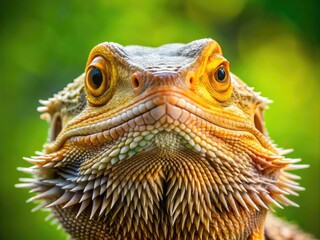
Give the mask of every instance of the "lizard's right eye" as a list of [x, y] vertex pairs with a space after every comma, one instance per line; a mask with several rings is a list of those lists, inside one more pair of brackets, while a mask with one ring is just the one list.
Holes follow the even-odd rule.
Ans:
[[97, 105], [103, 104], [104, 101], [108, 94], [111, 84], [111, 76], [112, 74], [110, 62], [101, 56], [96, 56], [92, 61], [86, 70], [85, 83], [85, 87], [87, 95], [87, 97], [92, 104]]
[[100, 96], [108, 90], [109, 86], [109, 78], [107, 73], [97, 67], [92, 67], [89, 69], [88, 70], [86, 78], [86, 84], [92, 96], [93, 95], [94, 97], [98, 97]]
[[92, 68], [89, 73], [89, 76], [88, 76], [90, 84], [93, 89], [99, 89], [101, 86], [104, 80], [103, 79], [103, 75], [100, 69], [98, 68]]

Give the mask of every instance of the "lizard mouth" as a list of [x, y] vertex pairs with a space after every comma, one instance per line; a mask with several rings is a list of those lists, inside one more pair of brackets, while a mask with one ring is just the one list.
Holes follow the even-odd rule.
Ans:
[[[43, 160], [44, 164], [66, 166], [60, 161], [66, 158], [75, 146], [79, 149], [88, 153], [78, 161], [81, 175], [85, 175], [102, 171], [120, 160], [126, 159], [148, 148], [157, 147], [165, 148], [168, 152], [178, 141], [181, 147], [190, 149], [200, 155], [204, 154], [210, 157], [217, 158], [217, 154], [226, 158], [233, 163], [232, 154], [232, 146], [238, 143], [238, 148], [242, 150], [248, 143], [252, 143], [249, 151], [265, 159], [275, 154], [268, 150], [269, 142], [252, 124], [244, 123], [239, 116], [230, 116], [227, 110], [219, 110], [211, 106], [206, 106], [180, 91], [164, 89], [158, 89], [149, 93], [132, 104], [118, 111], [108, 118], [99, 122], [65, 131], [53, 142], [46, 146], [47, 154], [47, 159]], [[96, 149], [99, 154], [90, 154], [92, 148]], [[171, 133], [169, 137], [158, 137], [160, 133], [165, 136]], [[244, 138], [248, 142], [241, 142]]]
[[211, 126], [211, 128], [216, 128], [213, 123], [209, 121], [208, 117], [204, 111], [194, 103], [188, 100], [179, 93], [175, 93], [162, 91], [158, 91], [149, 95], [132, 106], [121, 111], [115, 116], [95, 125], [95, 132], [85, 136], [76, 136], [71, 138], [81, 145], [102, 146], [104, 153], [87, 162], [83, 163], [81, 167], [82, 172], [90, 171], [93, 169], [104, 169], [108, 163], [114, 164], [121, 160], [129, 158], [138, 153], [151, 148], [158, 148], [168, 153], [178, 147], [187, 148], [197, 152], [203, 151], [207, 141], [214, 141], [219, 142], [218, 137], [209, 139], [205, 135], [201, 129], [205, 126]]
[[[97, 121], [96, 123], [71, 129], [64, 132], [54, 141], [46, 145], [47, 153], [57, 151], [66, 141], [71, 139], [81, 144], [94, 145], [98, 145], [111, 140], [115, 140], [131, 133], [139, 134], [138, 133], [146, 134], [151, 131], [155, 132], [164, 131], [175, 131], [191, 129], [194, 134], [201, 133], [201, 129], [205, 129], [210, 131], [215, 132], [215, 136], [219, 138], [219, 133], [225, 138], [234, 137], [245, 133], [252, 135], [264, 146], [269, 144], [259, 131], [251, 124], [245, 123], [241, 117], [237, 116], [230, 117], [231, 112], [219, 110], [212, 106], [205, 106], [182, 92], [164, 89], [152, 92], [128, 106], [118, 111], [111, 116], [103, 120]], [[227, 129], [229, 135], [223, 135]]]

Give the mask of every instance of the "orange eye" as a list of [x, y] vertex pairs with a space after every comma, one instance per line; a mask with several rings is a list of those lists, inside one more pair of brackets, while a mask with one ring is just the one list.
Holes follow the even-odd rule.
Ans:
[[89, 94], [91, 95], [95, 98], [102, 96], [105, 92], [107, 92], [110, 87], [110, 74], [108, 71], [108, 65], [106, 61], [103, 57], [99, 56], [92, 61], [87, 70], [86, 77], [86, 81], [85, 79], [87, 89]]
[[208, 74], [209, 82], [207, 86], [208, 86], [210, 94], [216, 99], [220, 102], [224, 102], [230, 99], [230, 98], [232, 94], [233, 90], [231, 82], [231, 75], [229, 70], [229, 66], [228, 62], [225, 62], [220, 64], [212, 63], [217, 67], [211, 66], [210, 66]]
[[211, 72], [210, 78], [211, 80], [211, 84], [217, 93], [218, 92], [224, 92], [229, 89], [230, 85], [230, 77], [228, 65], [222, 64], [221, 64]]
[[103, 94], [108, 88], [108, 82], [104, 73], [100, 69], [96, 67], [93, 67], [88, 71], [87, 76], [87, 85], [89, 89], [91, 94], [96, 97], [97, 97]]
[[220, 83], [224, 83], [227, 82], [228, 78], [228, 74], [226, 69], [225, 66], [221, 65], [223, 66], [221, 66], [215, 71], [214, 76], [215, 80]]

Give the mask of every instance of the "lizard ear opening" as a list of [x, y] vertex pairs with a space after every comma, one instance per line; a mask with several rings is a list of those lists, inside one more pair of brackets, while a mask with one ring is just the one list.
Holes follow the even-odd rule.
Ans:
[[261, 109], [256, 109], [254, 115], [253, 120], [255, 128], [264, 135], [266, 136], [266, 132], [263, 121], [263, 114]]
[[51, 142], [55, 140], [61, 131], [62, 129], [62, 120], [60, 114], [61, 113], [56, 113], [53, 117], [51, 122], [51, 126], [50, 139]]

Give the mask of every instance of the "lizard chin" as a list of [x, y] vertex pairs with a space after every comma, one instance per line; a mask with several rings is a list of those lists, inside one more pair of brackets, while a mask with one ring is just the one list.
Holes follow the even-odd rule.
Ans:
[[[178, 231], [181, 235], [177, 239], [196, 239], [199, 234], [205, 239], [214, 239], [224, 236], [241, 236], [246, 239], [251, 233], [246, 229], [252, 229], [252, 224], [260, 226], [264, 219], [270, 202], [274, 201], [265, 190], [267, 182], [263, 182], [253, 166], [243, 166], [226, 157], [230, 155], [227, 149], [221, 149], [213, 155], [202, 150], [190, 142], [189, 135], [184, 136], [173, 130], [167, 129], [153, 134], [146, 144], [132, 155], [127, 157], [108, 166], [102, 175], [90, 175], [94, 178], [75, 178], [69, 170], [56, 168], [51, 180], [39, 181], [36, 186], [43, 192], [30, 200], [45, 199], [44, 205], [53, 209], [55, 215], [66, 230], [72, 232], [74, 227], [70, 219], [80, 218], [84, 228], [87, 221], [91, 221], [102, 235], [108, 232], [114, 232], [118, 236], [130, 236], [141, 239], [148, 238], [169, 239], [175, 238]], [[220, 226], [230, 226], [232, 233]], [[243, 218], [248, 219], [247, 225], [242, 222]]]
[[[180, 136], [176, 133], [172, 132], [163, 131], [154, 136], [153, 144], [154, 142], [154, 147], [158, 149], [160, 151], [165, 152], [168, 154], [172, 153], [173, 152], [177, 149], [181, 148], [187, 144], [187, 141], [185, 140]], [[191, 147], [189, 144], [189, 148]]]
[[[267, 163], [268, 158], [267, 151], [260, 147], [259, 142], [252, 133], [233, 131], [229, 129], [227, 136], [224, 129], [215, 125], [206, 119], [199, 118], [201, 111], [189, 111], [187, 120], [183, 115], [175, 115], [177, 107], [162, 100], [161, 104], [143, 113], [152, 115], [152, 129], [148, 129], [148, 125], [138, 124], [150, 120], [137, 117], [124, 124], [130, 125], [130, 121], [134, 121], [133, 131], [126, 135], [122, 132], [123, 136], [116, 135], [114, 129], [108, 129], [104, 137], [114, 136], [99, 142], [99, 137], [86, 136], [69, 138], [58, 156], [43, 167], [30, 170], [33, 174], [44, 178], [35, 179], [32, 188], [41, 193], [29, 200], [45, 199], [41, 207], [45, 206], [53, 209], [55, 215], [66, 230], [72, 232], [74, 227], [69, 219], [80, 218], [82, 224], [92, 220], [92, 226], [100, 229], [102, 235], [112, 232], [119, 236], [129, 236], [140, 239], [146, 238], [174, 239], [178, 231], [182, 235], [178, 239], [196, 239], [199, 234], [205, 239], [216, 239], [222, 236], [236, 236], [245, 239], [251, 234], [247, 229], [254, 231], [252, 224], [259, 228], [271, 203], [280, 206], [274, 199], [275, 193], [279, 195], [287, 193], [278, 187], [273, 173], [263, 174], [263, 168], [256, 163]], [[252, 148], [244, 147], [243, 141], [253, 141]], [[230, 226], [231, 232], [221, 226]], [[43, 157], [47, 158], [55, 156], [50, 154]], [[82, 155], [90, 160], [81, 159]], [[95, 153], [89, 150], [95, 147]], [[249, 219], [245, 224], [242, 219]], [[85, 139], [91, 140], [88, 144]]]
[[[240, 171], [234, 171], [235, 166], [223, 165], [224, 159], [220, 157], [215, 159], [193, 149], [184, 138], [175, 132], [163, 131], [155, 135], [150, 144], [141, 151], [110, 166], [103, 176], [100, 176], [93, 180], [87, 180], [81, 191], [81, 198], [76, 204], [73, 196], [61, 205], [61, 198], [50, 203], [55, 215], [66, 230], [71, 232], [73, 227], [69, 219], [80, 218], [83, 223], [91, 221], [102, 236], [107, 232], [113, 232], [118, 236], [132, 236], [122, 239], [196, 239], [200, 236], [204, 239], [218, 239], [224, 236], [245, 239], [249, 236], [253, 225], [260, 226], [264, 219], [267, 211], [265, 200], [256, 193], [263, 189], [256, 181]], [[242, 221], [243, 217], [250, 220], [247, 225]], [[232, 232], [222, 226], [228, 226]]]

